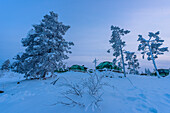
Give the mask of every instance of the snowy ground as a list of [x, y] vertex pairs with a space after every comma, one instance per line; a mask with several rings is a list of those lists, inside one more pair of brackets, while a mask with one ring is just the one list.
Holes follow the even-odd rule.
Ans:
[[[104, 73], [106, 75], [113, 76], [113, 78], [107, 77], [104, 78], [104, 82], [107, 82], [110, 86], [103, 86], [103, 91], [104, 93], [102, 97], [103, 101], [99, 102], [100, 108], [101, 110], [97, 109], [96, 108], [94, 112], [91, 108], [86, 109], [82, 107], [78, 106], [72, 107], [66, 106], [58, 103], [59, 100], [62, 100], [62, 92], [67, 89], [61, 86], [61, 83], [71, 82], [74, 83], [80, 83], [86, 78], [90, 75], [86, 73], [74, 72], [69, 72], [58, 74], [58, 77], [52, 78], [45, 80], [24, 80], [22, 75], [17, 74], [10, 72], [4, 74], [0, 79], [0, 90], [4, 90], [6, 92], [0, 94], [0, 113], [170, 113], [170, 77], [163, 78], [159, 79], [155, 77], [142, 76], [128, 75], [127, 79], [117, 77], [122, 75], [118, 73]], [[58, 78], [60, 78], [55, 85], [49, 84]], [[20, 84], [16, 83], [20, 80]], [[111, 86], [115, 87], [109, 87]]]

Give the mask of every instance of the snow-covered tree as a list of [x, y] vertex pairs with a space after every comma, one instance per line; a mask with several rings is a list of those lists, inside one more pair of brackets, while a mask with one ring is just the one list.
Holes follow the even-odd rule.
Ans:
[[2, 64], [1, 69], [2, 70], [4, 70], [9, 71], [10, 69], [10, 60], [9, 59], [7, 60]]
[[148, 40], [142, 37], [142, 35], [137, 35], [139, 36], [138, 40], [140, 43], [138, 47], [138, 51], [142, 51], [141, 53], [143, 56], [142, 56], [144, 60], [144, 56], [146, 55], [147, 55], [147, 60], [150, 60], [148, 61], [152, 60], [155, 70], [157, 74], [158, 78], [160, 78], [159, 71], [158, 73], [157, 67], [155, 61], [156, 58], [158, 58], [158, 55], [163, 55], [165, 51], [166, 52], [167, 51], [168, 53], [168, 47], [161, 47], [162, 43], [163, 45], [164, 40], [161, 40], [159, 36], [157, 35], [159, 35], [159, 31], [155, 33], [149, 32], [149, 38]]
[[67, 42], [63, 37], [63, 36], [70, 27], [65, 25], [61, 22], [58, 22], [58, 16], [55, 12], [50, 12], [50, 14], [45, 15], [40, 24], [33, 25], [33, 29], [31, 29], [28, 33], [27, 37], [22, 39], [22, 43], [24, 47], [26, 47], [25, 51], [23, 54], [19, 55], [16, 56], [16, 62], [13, 63], [13, 67], [16, 71], [21, 73], [25, 73], [26, 77], [45, 77], [47, 73], [51, 73], [52, 76], [54, 72], [54, 70], [62, 68], [64, 65], [63, 60], [68, 59], [67, 53], [71, 53], [70, 49], [73, 44], [74, 46], [73, 42]]
[[128, 67], [130, 75], [131, 74], [139, 74], [138, 68], [139, 70], [139, 67], [140, 69], [139, 64], [136, 54], [135, 56], [135, 52], [125, 51], [126, 57], [125, 58], [128, 63]]
[[[122, 29], [118, 28], [120, 27], [115, 26], [111, 26], [112, 33], [111, 38], [109, 41], [112, 46], [113, 54], [113, 55], [115, 58], [113, 59], [114, 63], [118, 62], [118, 66], [122, 68], [123, 68], [124, 74], [125, 78], [126, 76], [125, 65], [123, 51], [124, 51], [123, 49], [125, 45], [125, 41], [122, 40], [122, 36], [124, 36], [124, 35], [129, 33], [130, 31]], [[110, 53], [110, 50], [112, 49], [110, 49], [106, 52]]]
[[24, 65], [25, 61], [24, 63], [25, 58], [27, 58], [27, 54], [25, 53], [18, 53], [13, 59], [16, 61], [14, 62], [13, 62], [11, 66], [12, 70], [13, 71], [18, 73], [25, 74], [26, 70], [27, 72], [26, 68], [30, 68], [25, 66]]
[[95, 69], [96, 71], [97, 61], [99, 61], [95, 58], [96, 59], [92, 62], [95, 64]]

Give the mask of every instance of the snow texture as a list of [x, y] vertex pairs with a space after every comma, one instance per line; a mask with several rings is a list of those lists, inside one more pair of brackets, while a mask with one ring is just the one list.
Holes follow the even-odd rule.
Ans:
[[[11, 72], [6, 72], [5, 75], [0, 78], [0, 90], [4, 90], [4, 93], [0, 93], [0, 112], [3, 113], [63, 113], [169, 113], [170, 103], [170, 87], [168, 87], [170, 84], [170, 77], [168, 76], [164, 78], [159, 79], [155, 77], [147, 76], [142, 76], [127, 74], [127, 77], [119, 78], [124, 75], [120, 73], [108, 72], [96, 72], [100, 75], [105, 75], [103, 81], [113, 87], [103, 86], [102, 91], [103, 89], [102, 101], [98, 103], [100, 105], [100, 109], [94, 109], [94, 111], [90, 108], [86, 108], [78, 106], [67, 106], [58, 102], [64, 101], [63, 95], [62, 91], [63, 92], [69, 91], [70, 88], [61, 86], [61, 84], [66, 83], [78, 84], [82, 82], [82, 80], [89, 79], [90, 75], [86, 73], [74, 72], [59, 73], [57, 77], [50, 78], [45, 80], [27, 80], [23, 79], [23, 75]], [[77, 100], [84, 103], [88, 103], [94, 99], [86, 95], [82, 98], [78, 98], [77, 96], [71, 98]], [[58, 80], [55, 85], [51, 84], [54, 80]], [[17, 82], [21, 82], [18, 85]], [[67, 98], [65, 101], [68, 101]]]

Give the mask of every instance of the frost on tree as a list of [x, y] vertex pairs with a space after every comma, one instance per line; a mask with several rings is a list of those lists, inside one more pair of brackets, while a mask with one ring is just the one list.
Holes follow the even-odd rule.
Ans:
[[16, 61], [14, 62], [13, 62], [12, 66], [11, 64], [12, 71], [23, 74], [26, 72], [26, 67], [24, 67], [24, 61], [27, 55], [26, 53], [21, 53], [17, 54], [13, 59]]
[[15, 61], [13, 65], [14, 70], [15, 70], [21, 73], [25, 73], [26, 77], [45, 77], [47, 73], [51, 73], [52, 76], [54, 72], [54, 70], [63, 68], [64, 65], [63, 60], [70, 58], [66, 55], [71, 52], [70, 50], [72, 45], [74, 45], [73, 42], [67, 42], [63, 37], [63, 36], [70, 27], [65, 25], [61, 22], [58, 22], [58, 16], [55, 12], [50, 12], [50, 14], [45, 15], [40, 24], [33, 25], [33, 29], [30, 30], [27, 37], [22, 39], [22, 43], [25, 48], [25, 52], [21, 55], [17, 55], [15, 59], [16, 59], [16, 63]]
[[138, 40], [140, 43], [138, 47], [138, 51], [142, 51], [141, 53], [143, 56], [142, 56], [144, 60], [144, 56], [146, 55], [147, 55], [147, 59], [148, 61], [152, 60], [154, 67], [158, 77], [160, 77], [159, 73], [157, 69], [156, 62], [155, 64], [155, 59], [158, 58], [158, 55], [163, 55], [165, 51], [166, 52], [167, 51], [168, 53], [168, 47], [161, 47], [162, 43], [163, 45], [164, 40], [161, 40], [159, 36], [157, 35], [159, 35], [159, 31], [155, 33], [149, 32], [149, 38], [148, 40], [142, 37], [142, 35], [137, 35], [139, 36]]
[[10, 60], [9, 59], [7, 60], [2, 64], [1, 69], [2, 70], [4, 70], [9, 71], [10, 69]]
[[96, 59], [92, 62], [95, 64], [95, 69], [96, 71], [97, 61], [99, 61], [95, 58]]
[[123, 51], [124, 51], [123, 49], [125, 45], [125, 41], [124, 41], [121, 39], [123, 35], [124, 36], [126, 33], [127, 35], [130, 31], [122, 29], [119, 29], [121, 28], [115, 26], [111, 26], [112, 33], [111, 38], [109, 41], [112, 46], [113, 47], [106, 52], [110, 53], [111, 49], [113, 50], [113, 55], [115, 58], [113, 60], [113, 64], [119, 63], [118, 64], [118, 66], [122, 68], [123, 68], [125, 78], [126, 76], [125, 67], [124, 58]]
[[139, 74], [138, 68], [139, 70], [139, 67], [140, 69], [139, 64], [136, 54], [135, 56], [135, 52], [125, 51], [126, 57], [125, 58], [128, 63], [127, 66], [128, 64], [128, 68], [126, 69], [128, 69], [130, 74]]
[[148, 69], [150, 68], [146, 69], [145, 67], [145, 74], [150, 75], [151, 75], [151, 71]]

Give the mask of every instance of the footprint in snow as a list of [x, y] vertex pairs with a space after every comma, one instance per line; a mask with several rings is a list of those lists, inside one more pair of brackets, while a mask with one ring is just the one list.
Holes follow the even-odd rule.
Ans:
[[140, 97], [144, 99], [147, 99], [145, 95], [143, 94], [139, 94]]
[[139, 106], [135, 109], [139, 112], [145, 113], [143, 112], [152, 113], [158, 113], [157, 109], [156, 109], [152, 107], [148, 107], [147, 105], [141, 104], [139, 105], [137, 105]]
[[158, 113], [158, 111], [154, 108], [150, 107], [149, 110], [151, 113]]
[[134, 97], [127, 97], [127, 100], [131, 101], [135, 101], [139, 99], [140, 98]]
[[170, 99], [170, 94], [167, 93], [163, 95], [169, 99]]
[[165, 97], [165, 101], [169, 103], [167, 104], [170, 104], [170, 94], [164, 94]]
[[143, 94], [139, 94], [139, 97], [127, 97], [127, 100], [132, 101], [140, 100], [146, 102], [145, 99], [147, 99], [145, 95]]

